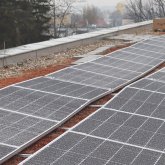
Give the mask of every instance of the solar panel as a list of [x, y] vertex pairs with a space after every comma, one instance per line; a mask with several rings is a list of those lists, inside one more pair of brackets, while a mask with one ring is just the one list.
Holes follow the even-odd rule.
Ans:
[[107, 57], [111, 57], [129, 61], [136, 62], [144, 64], [149, 64], [149, 62], [154, 61], [156, 59], [164, 59], [164, 55], [159, 53], [151, 52], [143, 50], [137, 49], [132, 47], [128, 47], [118, 51], [116, 51], [107, 55]]
[[[80, 71], [84, 73], [85, 74], [80, 75], [76, 75], [74, 74], [75, 72], [68, 74], [66, 74], [60, 77], [57, 77], [55, 73], [49, 75], [46, 77], [50, 77], [57, 80], [65, 81], [73, 83], [78, 83], [82, 85], [89, 86], [97, 88], [99, 88], [111, 90], [111, 88], [117, 88], [122, 85], [124, 85], [129, 82], [128, 81], [127, 79], [118, 78], [122, 76], [119, 75], [117, 76], [117, 72], [116, 75], [117, 77], [111, 76], [106, 76], [107, 73], [98, 74], [96, 70], [96, 72], [92, 71], [78, 70]], [[97, 67], [96, 69], [98, 69]], [[75, 70], [77, 70], [76, 68]]]
[[163, 42], [160, 40], [149, 39], [142, 42], [149, 45], [155, 45], [159, 47], [164, 47], [164, 42]]
[[[41, 163], [42, 161], [41, 155], [45, 152], [58, 152], [57, 150], [64, 152], [52, 160], [50, 155], [47, 159], [53, 164], [89, 164], [94, 161], [99, 164], [111, 164], [115, 163], [128, 164], [159, 164], [164, 160], [165, 138], [165, 130], [164, 132], [165, 124], [164, 120], [165, 118], [164, 112], [165, 104], [165, 94], [141, 88], [127, 87], [123, 90], [103, 107], [88, 117], [56, 140], [55, 140], [28, 159], [22, 163], [26, 165], [34, 163]], [[144, 83], [138, 84], [151, 84], [152, 81], [145, 79]], [[78, 162], [75, 155], [80, 155]], [[56, 153], [52, 155], [56, 157]]]
[[[164, 62], [165, 56], [163, 53], [164, 49], [157, 40], [154, 46], [152, 40], [148, 40], [132, 46], [115, 52], [95, 60], [86, 63], [61, 70], [50, 74], [45, 77], [41, 77], [13, 85], [0, 91], [0, 108], [9, 116], [4, 116], [0, 122], [0, 144], [10, 148], [8, 153], [10, 156], [18, 151], [30, 141], [37, 140], [38, 136], [43, 136], [47, 132], [61, 124], [91, 102], [113, 91], [118, 89], [139, 78], [153, 69], [157, 66]], [[164, 145], [164, 140], [163, 128], [165, 116], [163, 112], [164, 106], [165, 93], [162, 92], [165, 85], [163, 81], [157, 82], [153, 80], [153, 77], [148, 77], [126, 88], [110, 102], [98, 111], [79, 124], [62, 136], [66, 139], [66, 143], [62, 144], [61, 139], [54, 141], [36, 154], [36, 157], [27, 160], [26, 164], [78, 164], [139, 164], [143, 164], [160, 162], [164, 159], [163, 155]], [[7, 155], [5, 155], [0, 158], [3, 162]], [[161, 142], [157, 142], [160, 137]], [[7, 125], [7, 128], [2, 125]], [[12, 115], [7, 113], [14, 113]]]
[[[14, 93], [6, 96], [0, 99], [0, 108], [2, 108], [16, 112], [19, 112], [36, 116], [43, 117], [49, 119], [60, 121], [66, 118], [70, 113], [75, 111], [79, 108], [84, 106], [91, 99], [87, 100], [72, 97], [68, 97], [63, 95], [59, 95], [50, 93], [28, 89], [18, 88], [20, 87], [14, 87], [20, 89], [20, 91]], [[100, 91], [101, 94], [108, 91]], [[67, 112], [67, 109], [69, 109], [69, 112]], [[9, 101], [4, 101], [7, 100]]]
[[156, 91], [161, 93], [165, 93], [165, 75], [164, 68], [150, 75], [143, 79], [136, 82], [129, 86], [137, 88], [142, 88], [147, 90]]
[[9, 110], [5, 110], [1, 108], [0, 111], [0, 160], [12, 153], [19, 149], [21, 146], [26, 144], [31, 140], [38, 137], [39, 135], [57, 125], [58, 123], [54, 121], [50, 121], [42, 118], [38, 118], [33, 116], [28, 115], [17, 112], [13, 112]]
[[[129, 60], [125, 60], [123, 57], [122, 61], [120, 57], [120, 59], [115, 57], [114, 59], [113, 55], [111, 58], [111, 54], [107, 56], [100, 59], [94, 60], [93, 59], [92, 63], [96, 63], [95, 65], [100, 65], [100, 64], [108, 67], [109, 66], [113, 68], [122, 69], [128, 70], [129, 72], [132, 71], [136, 72], [136, 71], [142, 67], [147, 66], [148, 66], [149, 69], [153, 68], [150, 66], [153, 66], [161, 64], [164, 61], [162, 60], [161, 60], [153, 58], [148, 57], [140, 56], [133, 54], [128, 53], [126, 54], [130, 55], [128, 56]], [[80, 67], [82, 66], [77, 66], [78, 70], [79, 68]], [[125, 59], [127, 56], [127, 55], [124, 55]], [[89, 69], [85, 67], [86, 71], [87, 70]], [[131, 55], [132, 59], [129, 57]], [[109, 57], [108, 59], [106, 58]], [[104, 58], [104, 62], [103, 60]], [[94, 66], [96, 67], [98, 66]]]
[[5, 158], [7, 154], [8, 155], [14, 152], [17, 148], [16, 147], [3, 144], [0, 144], [0, 160], [4, 158], [4, 156]]
[[[79, 134], [75, 132], [67, 132], [59, 139], [50, 143], [50, 145], [45, 147], [34, 155], [32, 158], [25, 160], [22, 164], [26, 165], [39, 164], [45, 164], [62, 165], [60, 164], [67, 165], [73, 165], [73, 164], [77, 165], [79, 164], [84, 165], [88, 165], [95, 164], [100, 165], [107, 164], [105, 165], [130, 164], [140, 164], [151, 165], [156, 163], [158, 164], [164, 161], [165, 155], [164, 157], [164, 152], [151, 150], [147, 148], [138, 147], [133, 145], [129, 145], [121, 143], [118, 143], [109, 139], [95, 137], [95, 136]], [[68, 141], [71, 142], [72, 143], [68, 143]]]
[[[45, 133], [50, 131], [56, 128], [64, 122], [86, 106], [91, 102], [97, 99], [106, 95], [112, 91], [101, 88], [97, 88], [92, 86], [79, 84], [60, 80], [55, 80], [43, 77], [39, 77], [34, 79], [19, 83], [0, 90], [0, 109], [2, 109], [2, 113], [0, 110], [0, 144], [7, 145], [11, 147], [16, 147], [9, 153], [9, 157], [16, 153], [20, 151], [20, 147], [22, 148], [28, 144], [32, 141], [42, 137]], [[4, 161], [8, 155], [5, 155], [5, 157], [0, 157], [0, 162]], [[64, 72], [67, 73], [72, 70]]]
[[165, 79], [165, 72], [160, 71], [158, 72], [157, 72], [147, 77], [150, 79], [158, 80], [159, 81], [163, 81], [164, 83]]
[[156, 37], [151, 38], [152, 40], [162, 42], [165, 40], [165, 36], [163, 34], [162, 36]]
[[[45, 77], [52, 78], [55, 80], [68, 81], [66, 82], [76, 83], [87, 86], [87, 85], [98, 88], [110, 89], [110, 87], [113, 91], [117, 89], [122, 86], [124, 86], [130, 82], [138, 78], [152, 70], [157, 66], [158, 66], [164, 62], [165, 55], [157, 50], [159, 48], [140, 42], [142, 43], [135, 44], [135, 45], [125, 49], [114, 52], [92, 61], [82, 64], [68, 68], [62, 70], [48, 75]], [[145, 50], [141, 50], [141, 46], [145, 48]], [[151, 40], [146, 40], [145, 42], [149, 41]], [[111, 79], [110, 81], [107, 79]]]
[[[108, 57], [103, 57], [101, 58], [87, 63], [72, 67], [72, 68], [68, 73], [64, 71], [58, 72], [53, 73], [46, 76], [46, 77], [51, 78], [55, 80], [67, 81], [68, 82], [74, 83], [78, 83], [82, 85], [95, 87], [98, 88], [110, 89], [115, 90], [122, 86], [123, 86], [127, 84], [131, 81], [138, 78], [144, 74], [151, 70], [156, 66], [161, 64], [164, 61], [155, 59], [153, 61], [149, 61], [150, 65], [141, 64], [117, 59]], [[108, 61], [112, 61], [111, 65], [108, 65]], [[113, 62], [115, 66], [112, 66]], [[114, 59], [115, 61], [112, 60]], [[66, 70], [68, 69], [63, 69]]]
[[137, 48], [143, 50], [151, 51], [152, 52], [159, 53], [163, 54], [163, 53], [165, 50], [165, 49], [162, 45], [162, 48], [160, 45], [160, 47], [156, 45], [152, 45], [146, 44], [142, 42], [140, 43], [138, 43], [130, 47]]
[[[56, 128], [65, 121], [76, 113], [82, 109], [87, 105], [88, 105], [91, 99], [95, 99], [101, 95], [108, 91], [98, 90], [98, 89], [88, 93], [84, 93], [84, 97], [89, 97], [89, 99], [82, 99], [73, 97], [69, 97], [64, 95], [50, 93], [32, 89], [28, 89], [27, 87], [35, 83], [42, 83], [45, 81], [45, 78], [36, 79], [20, 84], [25, 87], [10, 86], [0, 90], [0, 162], [2, 162], [16, 153], [20, 152], [20, 149], [25, 147], [43, 136], [47, 133]], [[43, 79], [44, 81], [38, 81]]]
[[154, 52], [150, 50], [141, 49], [134, 47], [130, 46], [132, 47], [130, 47], [123, 49], [122, 50], [122, 51], [129, 52], [131, 51], [131, 53], [138, 54], [141, 58], [143, 56], [147, 57], [151, 57], [157, 59], [165, 59], [165, 54], [164, 56], [163, 52], [159, 52], [159, 53], [154, 51]]
[[84, 99], [94, 99], [94, 98], [104, 94], [105, 93], [109, 92], [108, 91], [102, 88], [98, 88], [86, 85], [85, 85], [59, 80], [44, 78], [43, 76], [42, 80], [45, 80], [42, 82], [41, 80], [41, 82], [36, 79], [32, 79], [24, 82], [18, 83], [14, 86], [22, 87], [26, 86], [26, 88], [42, 91], [47, 92], [54, 94], [58, 94], [68, 96], [76, 97]]

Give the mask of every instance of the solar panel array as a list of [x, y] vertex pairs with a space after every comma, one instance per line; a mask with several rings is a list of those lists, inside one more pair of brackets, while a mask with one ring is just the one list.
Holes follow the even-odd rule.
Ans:
[[0, 90], [0, 159], [5, 160], [9, 156], [17, 152], [22, 148], [27, 145], [29, 145], [37, 139], [41, 137], [55, 128], [56, 128], [70, 116], [74, 115], [75, 112], [78, 111], [84, 107], [89, 104], [89, 100], [71, 97], [45, 92], [13, 86], [11, 86]]
[[[102, 88], [109, 89], [111, 88], [113, 91], [122, 86], [127, 84], [135, 79], [136, 79], [153, 69], [157, 66], [161, 64], [164, 60], [153, 59], [149, 64], [145, 64], [145, 62], [137, 63], [131, 61], [122, 60], [115, 58], [111, 58], [109, 54], [108, 56], [102, 57], [96, 60], [87, 63], [72, 67], [69, 69], [65, 69], [61, 71], [53, 73], [47, 76], [52, 78], [56, 80], [60, 80], [65, 81], [82, 84], [85, 85], [90, 85], [96, 87]], [[133, 56], [137, 56], [139, 55], [124, 52], [125, 56], [129, 55]], [[116, 54], [120, 55], [121, 51], [117, 51], [114, 53], [112, 53], [112, 57], [115, 53]], [[144, 57], [147, 61], [149, 60]], [[141, 55], [140, 58], [143, 58]]]
[[98, 88], [86, 85], [84, 85], [76, 83], [69, 82], [58, 80], [53, 80], [48, 78], [43, 77], [39, 78], [24, 82], [14, 85], [19, 87], [42, 91], [45, 92], [47, 92], [55, 94], [64, 95], [72, 97], [74, 97], [82, 99], [94, 99], [94, 98], [107, 92], [107, 90], [102, 88]]
[[[82, 64], [75, 66], [70, 67], [69, 69], [67, 68], [57, 72], [47, 75], [48, 78], [51, 78], [55, 80], [67, 81], [68, 82], [76, 83], [84, 85], [89, 85], [94, 87], [108, 89], [112, 89], [112, 91], [119, 89], [119, 88], [128, 84], [134, 80], [138, 79], [164, 62], [165, 58], [165, 56], [161, 50], [164, 48], [156, 46], [157, 50], [149, 49], [155, 46], [148, 44], [144, 44], [149, 40], [147, 40], [140, 43], [130, 47], [120, 50], [114, 52], [92, 61]], [[138, 44], [143, 45], [144, 49], [141, 49]], [[152, 39], [152, 41], [157, 40], [157, 36], [156, 38]], [[151, 47], [148, 49], [146, 48]]]
[[[22, 163], [26, 165], [37, 164], [54, 164], [58, 165], [79, 164], [87, 165], [94, 164], [101, 165], [105, 164], [110, 165], [123, 164], [132, 164], [136, 165], [140, 164], [151, 165], [157, 164], [158, 165], [163, 165], [165, 162], [165, 123], [164, 121], [165, 117], [164, 113], [165, 99], [165, 92], [161, 92], [161, 93], [151, 89], [146, 89], [146, 79], [143, 79], [127, 87], [103, 107], [70, 130], [56, 140], [55, 140], [35, 154], [29, 159]], [[148, 86], [151, 85], [153, 80], [149, 80]], [[51, 155], [47, 157], [43, 155]]]
[[43, 136], [59, 126], [75, 114], [86, 106], [90, 104], [90, 102], [110, 93], [110, 90], [88, 86], [71, 83], [58, 80], [53, 80], [43, 77], [38, 78], [34, 79], [13, 85], [0, 90], [0, 160], [1, 162], [5, 160], [12, 155], [18, 152], [25, 147]]
[[[31, 165], [39, 164], [64, 165], [89, 165], [93, 164], [98, 165], [126, 165], [130, 164], [137, 165], [141, 164], [150, 165], [165, 165], [165, 115], [164, 111], [165, 107], [165, 71], [164, 69], [151, 75], [130, 85], [123, 90], [104, 106], [81, 122], [58, 138], [47, 145], [32, 156], [20, 164]], [[148, 50], [148, 46], [152, 47], [150, 42], [146, 44], [147, 40], [143, 42], [147, 49], [141, 50], [138, 44], [134, 46], [117, 51], [106, 56], [93, 61], [56, 72], [51, 74], [46, 77], [56, 81], [62, 81], [68, 83], [75, 83], [82, 85], [105, 89], [109, 90], [110, 89], [114, 90], [126, 83], [130, 82], [162, 63], [164, 60], [164, 55], [156, 49]], [[35, 85], [29, 85], [25, 87], [32, 89]], [[160, 40], [165, 40], [165, 36], [162, 36]], [[70, 91], [66, 94], [70, 96]], [[42, 91], [45, 89], [39, 87]], [[77, 96], [81, 98], [83, 96]]]

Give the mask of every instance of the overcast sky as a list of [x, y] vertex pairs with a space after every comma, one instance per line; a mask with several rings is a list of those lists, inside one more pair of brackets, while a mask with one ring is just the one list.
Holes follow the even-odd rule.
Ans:
[[95, 4], [94, 5], [99, 7], [106, 6], [116, 6], [118, 2], [123, 2], [123, 0], [86, 0], [87, 2], [87, 3], [91, 4]]

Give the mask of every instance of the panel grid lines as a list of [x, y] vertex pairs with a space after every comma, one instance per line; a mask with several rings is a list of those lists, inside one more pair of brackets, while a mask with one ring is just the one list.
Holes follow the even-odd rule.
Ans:
[[[120, 60], [119, 58], [107, 56], [108, 58]], [[140, 64], [145, 65], [143, 63], [139, 62], [133, 62], [136, 64]], [[124, 60], [122, 61], [130, 62], [130, 60]], [[147, 66], [153, 66], [151, 65], [147, 64], [149, 65]], [[129, 68], [128, 67], [128, 69], [129, 69]]]
[[[94, 72], [90, 71], [86, 71], [84, 70], [84, 71], [89, 73], [93, 73], [97, 75], [100, 75], [108, 77], [112, 77], [114, 76], [107, 76], [103, 74], [97, 74]], [[77, 67], [77, 70], [82, 70], [84, 69], [78, 69]], [[117, 77], [113, 77], [115, 78], [117, 78]], [[93, 77], [94, 77], [94, 76], [93, 75]], [[126, 80], [126, 79], [125, 78], [125, 80]]]
[[[26, 89], [29, 89], [37, 91], [45, 92], [47, 93], [65, 96], [68, 96], [74, 98], [80, 98], [86, 100], [90, 100], [85, 98], [84, 99], [84, 95], [88, 94], [97, 90], [97, 89], [100, 90], [105, 90], [102, 88], [97, 88], [93, 87], [93, 89], [91, 86], [76, 84], [73, 83], [65, 87], [60, 88], [54, 91], [50, 92], [47, 90], [46, 89], [46, 88], [53, 87], [55, 86], [53, 85], [51, 85], [47, 87], [39, 89], [37, 89], [31, 88], [34, 86], [26, 87], [27, 88], [19, 86], [19, 84], [18, 84], [14, 86], [22, 88]], [[80, 92], [79, 96], [75, 97], [72, 95], [71, 94], [75, 92], [78, 92], [80, 90], [84, 90], [84, 88], [92, 88], [92, 89], [87, 91], [87, 92], [81, 94]], [[73, 89], [72, 88], [67, 91], [69, 92], [65, 91], [66, 88], [67, 89], [69, 87], [74, 87], [74, 85], [78, 85], [81, 86], [81, 87]], [[64, 92], [65, 92], [65, 95], [58, 93], [60, 90], [64, 90]], [[59, 84], [63, 82], [65, 81], [61, 81]], [[71, 83], [70, 81], [69, 83]], [[66, 81], [65, 82], [66, 84]]]
[[[104, 76], [104, 79], [98, 79], [95, 81], [91, 79], [95, 78], [95, 76], [99, 75], [95, 73], [93, 72], [85, 71], [85, 72], [93, 74], [95, 74], [97, 75], [95, 75], [91, 77], [86, 78], [88, 79], [82, 80], [80, 81], [79, 84], [84, 85], [90, 85], [91, 87], [95, 87], [99, 88], [101, 87], [103, 89], [110, 89], [120, 86], [117, 84], [116, 83], [115, 87], [112, 86], [111, 88], [111, 84], [115, 83], [115, 82], [119, 81], [120, 85], [124, 85], [129, 82], [129, 80], [121, 78], [116, 78], [112, 76], [107, 76], [102, 74], [102, 75], [99, 76]], [[75, 78], [69, 80], [65, 79], [64, 79], [62, 77], [56, 78], [56, 79], [60, 80], [64, 80], [68, 82], [75, 83], [75, 82], [78, 83], [75, 81], [74, 80]], [[102, 82], [103, 81], [109, 78], [110, 78], [114, 79], [114, 80], [108, 83], [104, 86]], [[99, 82], [103, 85], [94, 85]], [[87, 81], [90, 80], [89, 82], [84, 82]], [[78, 70], [80, 70], [79, 68]]]
[[[104, 164], [109, 165], [117, 163], [122, 164], [133, 164], [135, 165], [139, 163], [147, 165], [157, 164], [160, 158], [165, 157], [165, 132], [163, 128], [165, 128], [165, 115], [160, 115], [165, 107], [165, 92], [160, 91], [164, 82], [158, 82], [154, 83], [148, 78], [136, 83], [125, 88], [105, 105], [94, 113], [72, 128], [67, 131], [66, 133], [49, 144], [25, 161], [25, 165], [38, 164], [42, 163], [46, 164], [81, 165], [96, 164], [100, 165]], [[19, 83], [12, 87], [18, 88], [27, 91], [25, 96], [18, 98], [13, 97], [13, 95], [8, 96], [8, 91], [5, 97], [9, 101], [3, 104], [3, 95], [0, 95], [0, 104], [2, 108], [7, 109], [7, 112], [17, 110], [19, 115], [24, 115], [28, 118], [34, 116], [38, 121], [33, 123], [31, 127], [25, 128], [26, 132], [20, 139], [26, 135], [30, 139], [25, 142], [32, 140], [34, 135], [27, 133], [34, 132], [38, 135], [50, 129], [45, 128], [41, 121], [53, 122], [54, 121], [58, 124], [94, 100], [123, 86], [147, 73], [165, 61], [164, 49], [160, 50], [160, 46], [157, 41], [155, 45], [151, 45], [155, 42], [151, 40], [147, 40], [127, 48], [112, 53], [92, 61], [55, 72], [50, 74], [45, 77], [36, 78], [22, 83]], [[11, 137], [5, 141], [8, 145], [19, 146], [20, 142], [16, 140], [18, 132], [14, 137]], [[13, 122], [13, 126], [22, 121], [16, 115], [16, 118], [12, 118]], [[0, 132], [6, 130], [1, 124], [1, 116], [0, 119]], [[45, 125], [50, 128], [54, 128], [56, 125]], [[38, 130], [38, 123], [41, 123], [41, 129]], [[14, 133], [19, 131], [13, 128]], [[26, 115], [27, 111], [31, 115]], [[29, 109], [33, 107], [31, 112]], [[40, 119], [40, 115], [44, 115]], [[24, 128], [21, 132], [24, 133]], [[60, 140], [65, 139], [64, 142]], [[157, 140], [160, 138], [160, 142]]]
[[[164, 92], [156, 91], [151, 90], [143, 88], [141, 89], [149, 92], [155, 92], [161, 94], [165, 94]], [[138, 89], [138, 90], [142, 88], [135, 87], [133, 86], [129, 86], [129, 88], [131, 88]], [[152, 83], [151, 82], [151, 84], [152, 84]], [[150, 84], [149, 83], [149, 85], [150, 85]], [[159, 89], [160, 89], [160, 88], [159, 87]]]
[[[69, 97], [67, 95], [63, 95], [56, 93], [58, 94], [55, 93], [44, 91], [34, 89], [22, 87], [20, 86], [15, 86], [23, 89], [26, 89], [31, 90], [35, 92], [36, 91], [49, 94], [61, 96], [64, 96]], [[76, 97], [72, 97], [71, 95], [71, 98], [78, 99]], [[85, 100], [89, 100], [87, 99], [82, 99]], [[44, 97], [44, 96], [43, 95], [43, 97]], [[40, 98], [39, 97], [39, 99], [40, 99]]]
[[[142, 58], [145, 58], [146, 56], [147, 55], [145, 55], [139, 54], [141, 53], [137, 51], [133, 52], [131, 52], [133, 54], [137, 55]], [[130, 52], [130, 51], [127, 50], [129, 49], [122, 49], [123, 52], [130, 53]], [[147, 56], [149, 58], [154, 60], [153, 61], [156, 59], [161, 59], [159, 58], [158, 58], [154, 57], [156, 58], [152, 57]], [[136, 49], [136, 48], [133, 47], [133, 49], [137, 50]], [[147, 51], [146, 52], [146, 53], [150, 51], [145, 50]], [[145, 51], [144, 49], [143, 51], [140, 51], [142, 52]], [[157, 54], [156, 52], [155, 54]], [[162, 53], [162, 55], [163, 55], [163, 54]]]
[[[80, 132], [77, 132], [73, 130], [70, 130], [65, 133], [74, 133], [80, 135], [78, 134], [83, 135], [87, 137], [91, 137], [107, 141], [118, 143], [124, 145], [126, 145], [139, 148], [143, 150], [145, 149], [148, 150], [161, 153], [161, 154], [165, 154], [165, 151], [162, 151], [154, 149], [141, 146], [137, 145], [124, 142], [118, 141], [111, 139], [100, 137], [93, 135], [88, 134]], [[52, 142], [58, 141], [58, 139], [53, 141]], [[50, 147], [50, 144], [49, 145]]]
[[11, 110], [3, 108], [0, 108], [0, 110], [1, 110], [13, 113], [23, 115], [25, 115], [29, 117], [35, 117], [36, 118], [45, 120], [54, 122], [58, 122], [59, 121], [55, 120], [48, 119], [41, 117], [28, 114], [23, 113], [16, 111]]
[[[150, 50], [144, 49], [144, 51], [148, 51], [150, 54], [150, 52], [160, 54], [163, 56], [164, 54], [161, 52], [157, 52]], [[135, 46], [137, 45], [136, 44], [130, 47], [133, 48], [137, 50], [141, 50]]]
[[8, 144], [0, 143], [0, 145], [3, 145], [11, 147], [18, 148], [18, 146], [16, 146]]
[[[63, 81], [64, 79], [60, 78], [47, 77], [54, 80], [60, 80], [60, 81]], [[65, 81], [67, 81], [67, 82], [75, 83], [75, 81], [72, 80], [67, 80], [65, 79]], [[95, 86], [95, 85], [90, 84], [90, 87], [97, 87], [97, 88], [100, 88], [100, 86]], [[82, 83], [82, 82], [78, 82], [80, 85], [87, 85], [85, 83]], [[107, 88], [104, 87], [101, 87], [102, 89], [107, 89]], [[90, 79], [91, 77], [89, 79]], [[77, 83], [77, 82], [76, 82]], [[108, 89], [109, 89], [109, 88]]]
[[[76, 132], [72, 131], [70, 131], [66, 133], [60, 138], [67, 136], [68, 133], [70, 133], [84, 136], [83, 139], [82, 139], [77, 143], [70, 148], [70, 149], [66, 151], [54, 161], [50, 164], [58, 164], [58, 161], [63, 159], [61, 159], [61, 158], [71, 152], [75, 154], [79, 154], [82, 155], [84, 154], [74, 152], [73, 150], [72, 152], [72, 149], [79, 145], [84, 140], [87, 138], [98, 139], [98, 137], [96, 137], [94, 136], [81, 133], [80, 134]], [[105, 143], [107, 142], [111, 142], [116, 143], [115, 140], [107, 139], [103, 138], [99, 138], [99, 139], [103, 141], [95, 148], [93, 148], [95, 149], [91, 151], [89, 155], [86, 154], [84, 159], [78, 163], [76, 164], [78, 165], [84, 162], [85, 159], [89, 157], [97, 158], [96, 156], [92, 155], [95, 151]], [[160, 154], [164, 154], [165, 152], [163, 151], [159, 151], [152, 149], [139, 146], [129, 144], [120, 142], [118, 143], [122, 145], [121, 146], [118, 151], [114, 153], [118, 154], [116, 153], [119, 152], [120, 149], [124, 146], [128, 146], [138, 148], [141, 150], [139, 152], [143, 150], [156, 152]], [[24, 164], [26, 164], [26, 161], [28, 165], [28, 159], [29, 161], [31, 157], [33, 158], [34, 156], [34, 159], [36, 155], [39, 154], [47, 148], [50, 148], [51, 146], [54, 142], [54, 141], [50, 143], [49, 146], [47, 146], [42, 149], [36, 153], [35, 153], [33, 157], [32, 156], [24, 161]], [[105, 159], [105, 164], [107, 164], [112, 158], [111, 156], [111, 158], [107, 160]], [[100, 158], [98, 159], [104, 160], [104, 159]], [[58, 140], [59, 139], [55, 140], [58, 141]], [[23, 163], [19, 164], [22, 165], [22, 164]]]

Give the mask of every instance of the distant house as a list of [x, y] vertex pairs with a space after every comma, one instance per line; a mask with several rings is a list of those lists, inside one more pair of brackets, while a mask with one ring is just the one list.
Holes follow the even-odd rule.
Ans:
[[127, 14], [124, 14], [122, 20], [122, 25], [126, 25], [134, 23], [134, 21], [131, 17], [126, 15]]
[[67, 25], [71, 25], [71, 15], [72, 14], [69, 13], [65, 14], [64, 19], [63, 16], [59, 15], [56, 16], [56, 25], [59, 26], [60, 26], [62, 20], [62, 25], [66, 26]]
[[[56, 16], [56, 21], [55, 19], [56, 23], [56, 26], [60, 27], [58, 26], [64, 26], [71, 25], [71, 14], [67, 13], [66, 15], [65, 13], [65, 16], [58, 14]], [[51, 25], [52, 23], [52, 26], [54, 22], [54, 18], [53, 16], [50, 22]]]
[[133, 24], [134, 22], [134, 20], [132, 19], [123, 18], [122, 21], [122, 25], [124, 25]]
[[130, 24], [134, 23], [134, 20], [124, 14], [122, 15], [116, 12], [117, 13], [112, 13], [114, 14], [109, 17], [112, 27], [121, 26]]
[[98, 19], [96, 20], [97, 24], [97, 27], [109, 27], [109, 25], [102, 19]]
[[82, 27], [86, 26], [86, 24], [84, 20], [80, 19], [77, 23], [77, 27]]

